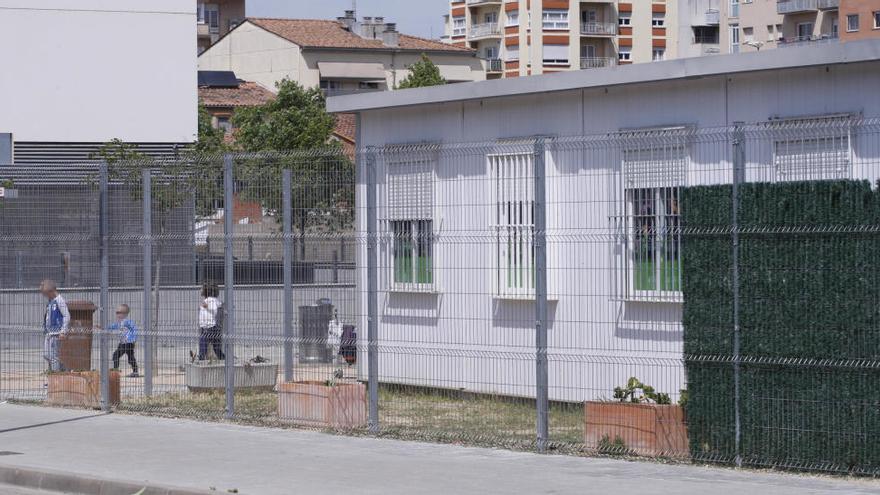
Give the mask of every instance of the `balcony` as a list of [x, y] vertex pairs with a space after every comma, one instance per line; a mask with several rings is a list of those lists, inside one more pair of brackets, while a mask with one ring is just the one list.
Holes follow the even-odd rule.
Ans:
[[839, 41], [838, 36], [824, 35], [819, 36], [808, 36], [780, 39], [777, 44], [778, 48], [785, 48], [811, 45], [819, 43], [834, 43]]
[[584, 69], [603, 68], [615, 66], [617, 62], [617, 59], [612, 57], [582, 57], [580, 63], [580, 68]]
[[614, 36], [617, 31], [617, 23], [595, 22], [585, 22], [581, 24], [581, 35], [590, 36]]
[[486, 59], [486, 73], [500, 73], [504, 71], [504, 62], [500, 59]]
[[503, 2], [503, 0], [467, 0], [467, 5], [477, 7], [475, 6], [492, 5], [498, 5], [500, 6]]
[[781, 15], [805, 12], [818, 11], [818, 0], [777, 0], [777, 13]]
[[835, 10], [839, 8], [840, 0], [818, 0], [817, 5], [818, 9], [823, 10]]
[[720, 24], [720, 14], [719, 10], [715, 9], [708, 9], [705, 14], [705, 25], [712, 26], [716, 26]]
[[493, 37], [501, 37], [501, 30], [498, 23], [485, 23], [483, 24], [476, 24], [471, 26], [469, 32], [469, 39], [477, 39]]

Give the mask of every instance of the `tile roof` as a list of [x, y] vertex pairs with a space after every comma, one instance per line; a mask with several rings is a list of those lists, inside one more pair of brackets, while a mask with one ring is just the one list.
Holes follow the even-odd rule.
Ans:
[[241, 107], [261, 105], [275, 98], [275, 94], [256, 83], [250, 82], [242, 81], [239, 88], [222, 88], [200, 87], [198, 90], [199, 100], [206, 107]]
[[355, 114], [349, 113], [341, 113], [335, 115], [336, 119], [336, 123], [334, 131], [334, 134], [343, 139], [352, 143], [354, 143], [356, 138], [356, 118]]
[[[304, 48], [347, 48], [360, 49], [391, 50], [396, 49], [384, 45], [380, 39], [365, 39], [345, 29], [339, 21], [331, 20], [253, 18], [249, 17], [247, 21]], [[400, 34], [399, 39], [399, 50], [463, 53], [461, 54], [474, 53], [472, 49], [466, 48], [408, 35]]]

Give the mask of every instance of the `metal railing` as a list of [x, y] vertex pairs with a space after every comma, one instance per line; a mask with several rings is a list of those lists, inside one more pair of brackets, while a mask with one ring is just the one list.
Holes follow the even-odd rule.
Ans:
[[482, 24], [475, 24], [470, 27], [469, 32], [469, 38], [480, 38], [496, 36], [501, 36], [501, 31], [499, 23], [484, 23]]
[[583, 22], [580, 29], [582, 35], [590, 35], [611, 36], [617, 33], [617, 23], [601, 22]]
[[818, 36], [808, 36], [779, 39], [777, 43], [779, 48], [783, 48], [803, 46], [815, 44], [834, 43], [839, 42], [839, 37], [828, 35], [822, 35]]
[[486, 5], [499, 5], [501, 4], [503, 0], [467, 0], [467, 4], [471, 6]]
[[496, 73], [504, 71], [504, 61], [500, 59], [496, 58], [486, 59], [486, 68], [487, 72]]
[[821, 10], [831, 10], [839, 8], [840, 0], [818, 0], [817, 7]]
[[802, 12], [806, 12], [818, 10], [818, 0], [777, 0], [777, 14], [788, 14]]
[[612, 57], [581, 57], [580, 62], [580, 68], [584, 69], [603, 68], [615, 66], [617, 62], [617, 59]]
[[718, 25], [720, 22], [720, 11], [716, 9], [710, 9], [705, 12], [705, 16], [704, 20], [706, 25]]

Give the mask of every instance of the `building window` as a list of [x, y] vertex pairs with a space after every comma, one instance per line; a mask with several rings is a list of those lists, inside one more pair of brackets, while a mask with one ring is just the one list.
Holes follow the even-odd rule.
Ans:
[[874, 11], [873, 14], [874, 24], [874, 28], [876, 29], [880, 29], [880, 11]]
[[665, 13], [653, 13], [652, 18], [652, 27], [657, 28], [665, 28]]
[[387, 201], [388, 229], [391, 235], [391, 275], [392, 287], [396, 289], [411, 290], [429, 289], [434, 283], [433, 271], [434, 267], [433, 250], [434, 235], [433, 230], [433, 160], [426, 157], [415, 157], [402, 161], [392, 161], [388, 164], [387, 191], [388, 197]]
[[730, 40], [730, 49], [731, 53], [739, 53], [740, 37], [740, 30], [738, 24], [734, 24], [729, 26]]
[[341, 81], [333, 80], [320, 80], [319, 85], [320, 89], [324, 91], [325, 93], [329, 92], [338, 91], [343, 88], [343, 84]]
[[694, 26], [693, 29], [694, 39], [694, 43], [699, 44], [718, 44], [719, 40], [719, 33], [717, 27], [709, 26]]
[[766, 26], [767, 34], [767, 41], [772, 43], [775, 39], [774, 32], [774, 25], [768, 25]]
[[687, 148], [683, 141], [683, 128], [669, 131], [648, 131], [631, 134], [632, 142], [624, 147], [623, 153], [626, 247], [626, 298], [645, 299], [675, 299], [680, 297], [681, 283], [681, 234], [680, 187], [685, 184], [687, 160]]
[[[849, 118], [835, 118], [785, 121], [777, 131], [782, 136], [774, 141], [774, 157], [773, 161], [775, 180], [780, 182], [845, 179], [851, 176], [851, 168]], [[816, 129], [816, 122], [823, 122], [821, 135], [809, 130]]]
[[742, 30], [743, 37], [744, 41], [746, 44], [750, 43], [754, 41], [754, 28], [750, 27], [744, 27]]
[[219, 33], [220, 22], [219, 15], [219, 5], [215, 4], [211, 4], [199, 3], [197, 6], [197, 12], [198, 22], [201, 24], [207, 24], [209, 27], [209, 32], [213, 34]]
[[506, 13], [506, 26], [511, 27], [519, 26], [519, 11], [517, 10], [515, 11], [510, 11]]
[[465, 36], [467, 31], [466, 17], [453, 17], [452, 19], [453, 27], [452, 32], [452, 36]]
[[228, 116], [217, 116], [217, 128], [223, 131], [227, 135], [232, 133], [233, 129], [230, 117]]
[[730, 10], [729, 17], [734, 18], [738, 18], [739, 16], [739, 0], [731, 0], [730, 3]]
[[546, 65], [569, 65], [569, 45], [543, 45], [543, 63]]
[[811, 40], [814, 28], [814, 24], [810, 22], [806, 22], [804, 23], [797, 23], [796, 29], [797, 39], [802, 41], [805, 40]]
[[542, 13], [543, 30], [569, 30], [569, 13], [567, 9], [544, 9]]
[[620, 47], [618, 54], [618, 57], [619, 61], [631, 61], [631, 47]]
[[518, 61], [520, 57], [520, 50], [519, 45], [513, 45], [511, 46], [507, 46], [505, 50], [505, 61]]
[[661, 61], [665, 59], [665, 48], [654, 48], [652, 51], [652, 60], [655, 61]]
[[855, 32], [859, 30], [859, 14], [851, 14], [847, 16], [847, 32]]
[[618, 18], [618, 22], [619, 26], [631, 26], [631, 12], [620, 12]]
[[379, 83], [375, 82], [363, 82], [363, 81], [358, 83], [358, 88], [364, 90], [378, 90], [379, 88]]
[[496, 259], [494, 278], [496, 294], [503, 296], [533, 297], [535, 289], [535, 254], [533, 246], [534, 226], [534, 199], [533, 154], [529, 153], [489, 155], [488, 159], [492, 181], [492, 196]]
[[776, 36], [776, 40], [782, 40], [783, 38], [783, 25], [781, 24], [776, 24], [776, 30], [775, 28]]

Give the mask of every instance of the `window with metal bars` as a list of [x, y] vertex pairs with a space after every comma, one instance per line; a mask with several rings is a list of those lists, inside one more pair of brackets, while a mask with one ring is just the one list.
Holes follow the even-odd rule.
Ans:
[[623, 149], [622, 158], [625, 211], [623, 229], [625, 233], [624, 278], [625, 298], [648, 300], [679, 300], [681, 287], [681, 232], [680, 189], [685, 183], [688, 154], [681, 130], [672, 130], [667, 134], [662, 131], [650, 131], [641, 136], [637, 133], [629, 136], [633, 141]]
[[389, 267], [392, 288], [400, 290], [421, 290], [430, 289], [434, 282], [433, 183], [433, 159], [427, 156], [414, 156], [404, 161], [390, 161], [387, 168], [387, 226], [391, 239]]
[[[849, 117], [829, 117], [823, 118], [784, 121], [779, 126], [778, 137], [774, 140], [773, 151], [773, 162], [776, 182], [846, 179], [851, 176], [851, 153], [849, 123]], [[819, 123], [827, 124], [818, 127]]]
[[493, 228], [495, 239], [495, 257], [496, 265], [493, 275], [496, 295], [508, 297], [535, 297], [535, 254], [533, 245], [534, 233], [534, 188], [533, 165], [534, 156], [531, 152], [488, 155], [492, 188]]

